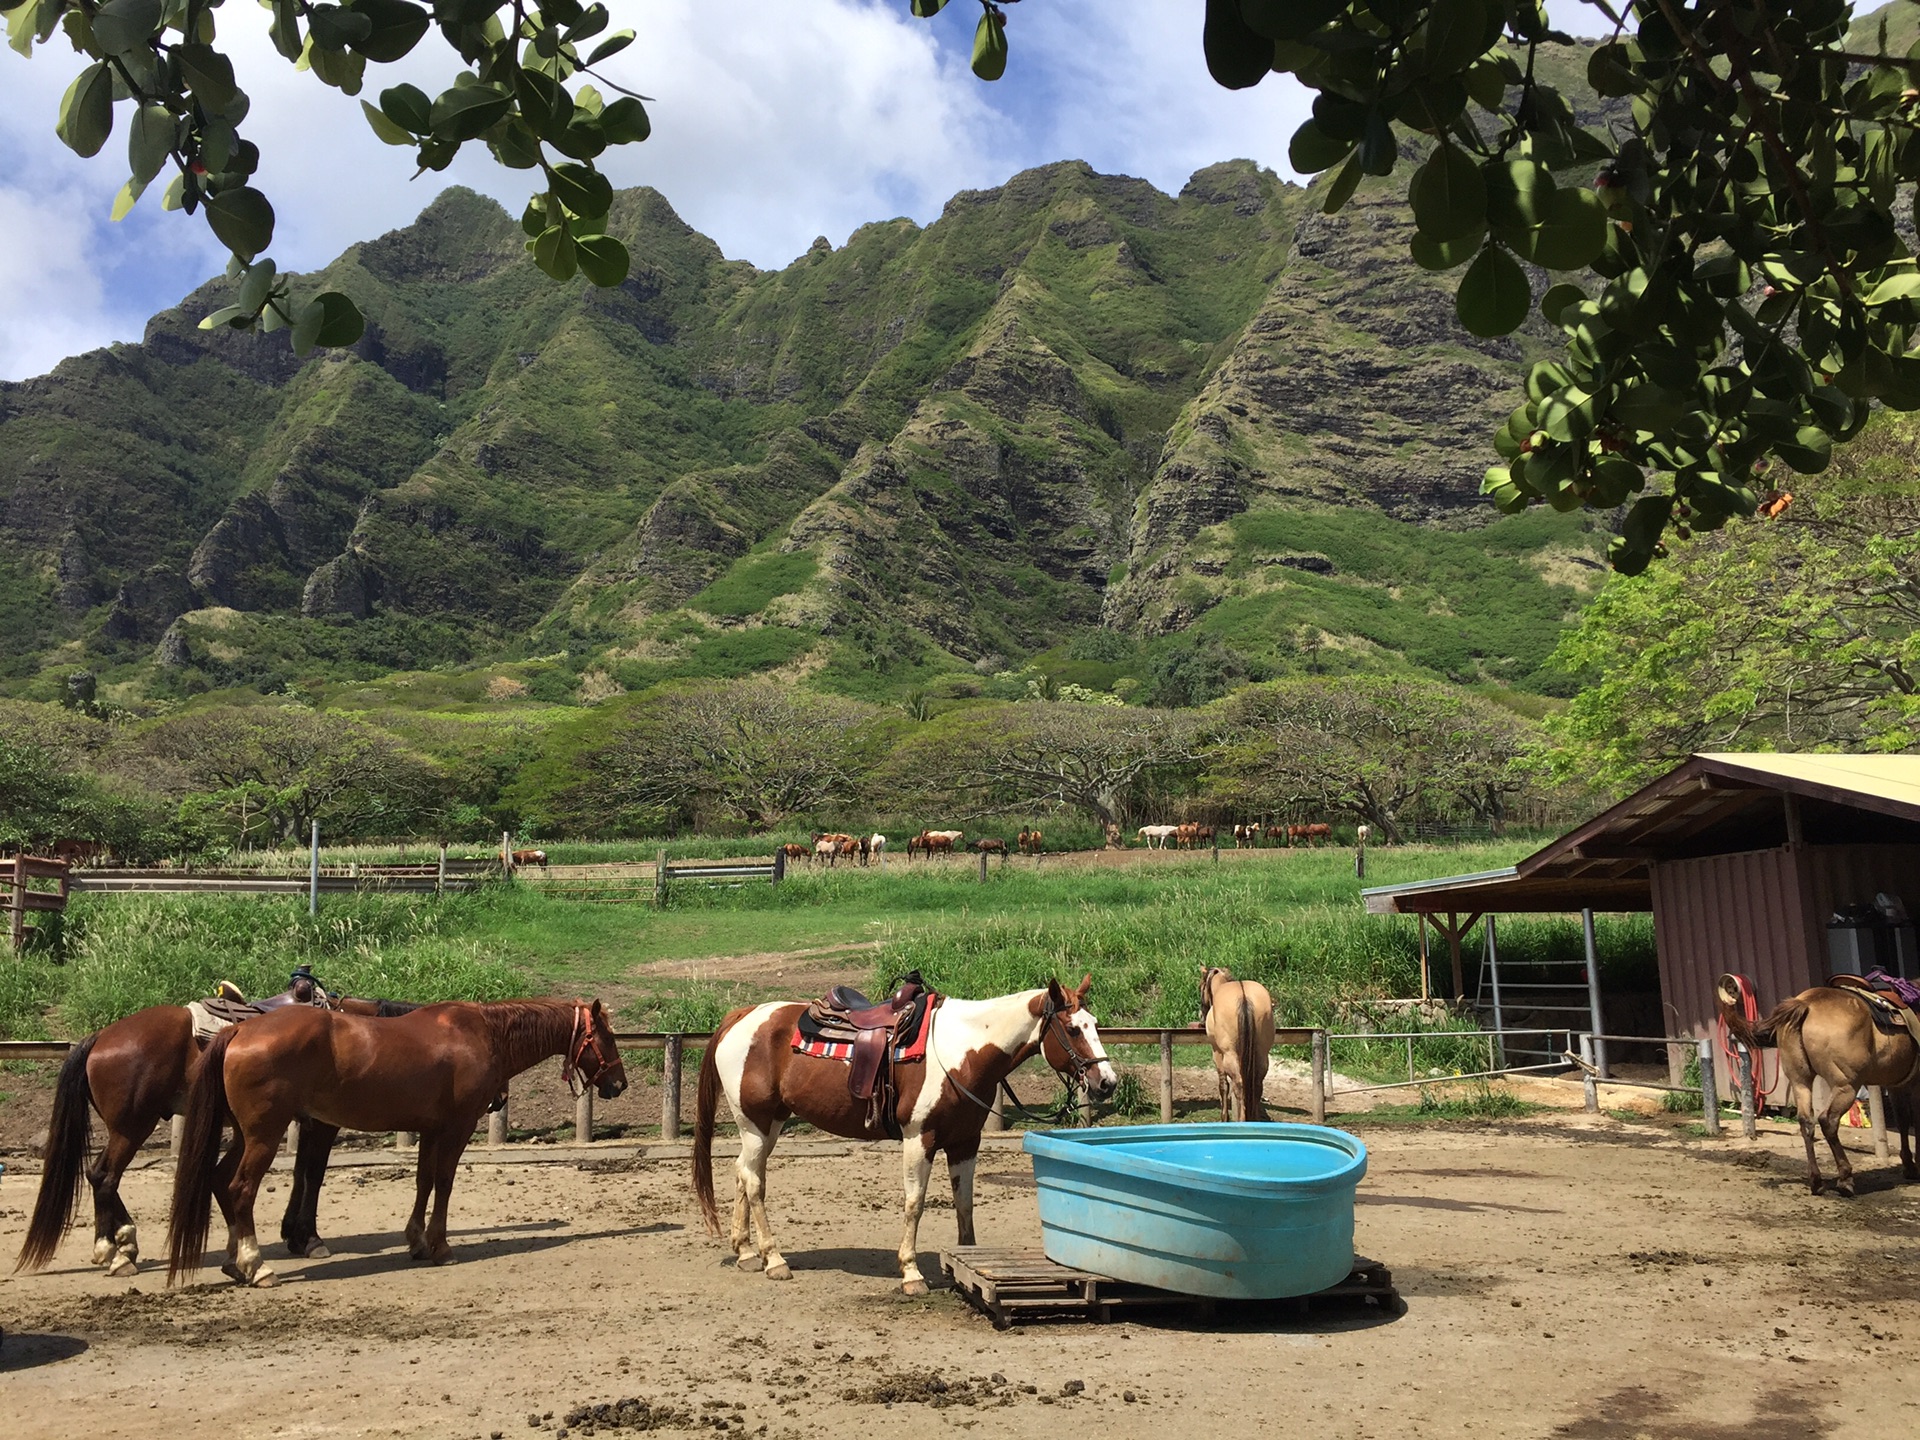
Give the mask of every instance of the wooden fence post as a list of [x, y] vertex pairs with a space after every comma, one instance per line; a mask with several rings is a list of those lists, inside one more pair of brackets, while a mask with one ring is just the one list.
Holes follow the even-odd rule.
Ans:
[[593, 1140], [594, 1118], [594, 1090], [588, 1085], [576, 1099], [574, 1140], [576, 1144], [589, 1143]]
[[1324, 1124], [1326, 1117], [1327, 1084], [1329, 1071], [1329, 1043], [1326, 1031], [1317, 1029], [1313, 1033], [1311, 1072], [1311, 1119], [1314, 1124]]
[[25, 855], [24, 850], [12, 858], [13, 877], [9, 897], [11, 947], [16, 955], [23, 951], [25, 940], [25, 912], [27, 885]]
[[320, 833], [318, 819], [313, 819], [311, 826], [309, 908], [310, 916], [317, 916], [318, 905], [320, 860], [319, 859]]
[[1867, 1111], [1873, 1137], [1876, 1157], [1884, 1161], [1890, 1157], [1889, 1138], [1882, 1087], [1876, 1085], [1867, 1088]]
[[489, 1145], [505, 1145], [508, 1141], [510, 1098], [510, 1093], [498, 1110], [490, 1112], [487, 1118]]
[[1160, 1115], [1162, 1124], [1171, 1124], [1174, 1119], [1173, 1060], [1173, 1037], [1171, 1031], [1162, 1030], [1160, 1036]]
[[988, 856], [984, 850], [979, 855], [979, 882], [985, 884], [988, 880]]
[[783, 848], [776, 848], [773, 855], [772, 868], [772, 884], [777, 885], [784, 879], [786, 864], [786, 855]]
[[1743, 1137], [1749, 1140], [1756, 1138], [1756, 1103], [1753, 1053], [1743, 1044], [1739, 1049], [1738, 1099]]
[[667, 902], [668, 866], [666, 848], [662, 847], [657, 852], [655, 883], [655, 905], [657, 909], [664, 909]]
[[676, 1141], [680, 1138], [681, 1122], [680, 1118], [683, 1057], [683, 1036], [671, 1033], [665, 1040], [661, 1134], [662, 1141]]
[[418, 1145], [418, 1132], [400, 1131], [394, 1133], [394, 1143], [396, 1149], [415, 1149]]
[[1718, 1136], [1721, 1130], [1721, 1123], [1712, 1046], [1709, 1040], [1703, 1036], [1698, 1042], [1697, 1048], [1704, 1127], [1709, 1135]]
[[1684, 1086], [1685, 1053], [1686, 1049], [1684, 1042], [1670, 1041], [1666, 1044], [1668, 1069], [1668, 1084], [1677, 1089]]
[[1008, 1129], [1003, 1094], [1000, 1089], [996, 1087], [988, 1113], [985, 1119], [984, 1129], [989, 1132], [1003, 1132]]
[[448, 846], [442, 842], [439, 846], [438, 864], [436, 882], [436, 895], [444, 894], [447, 870], [447, 854]]
[[169, 1127], [169, 1146], [171, 1157], [177, 1162], [182, 1151], [184, 1134], [183, 1119], [182, 1115], [177, 1114], [171, 1117]]

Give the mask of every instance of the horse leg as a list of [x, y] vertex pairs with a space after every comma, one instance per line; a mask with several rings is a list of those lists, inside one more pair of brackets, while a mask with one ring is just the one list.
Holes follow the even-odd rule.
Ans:
[[1848, 1112], [1857, 1098], [1855, 1087], [1849, 1084], [1835, 1087], [1835, 1093], [1819, 1119], [1819, 1125], [1833, 1156], [1837, 1172], [1834, 1184], [1835, 1192], [1846, 1198], [1854, 1197], [1853, 1168], [1839, 1137], [1839, 1122]]
[[1232, 1088], [1227, 1069], [1216, 1062], [1219, 1102], [1223, 1121], [1229, 1122], [1233, 1119], [1232, 1110]]
[[1819, 1167], [1815, 1149], [1813, 1086], [1811, 1080], [1804, 1084], [1794, 1081], [1790, 1092], [1805, 1150], [1808, 1169], [1808, 1183], [1812, 1194], [1817, 1196], [1822, 1192], [1824, 1180]]
[[229, 1186], [216, 1185], [215, 1195], [228, 1192], [222, 1207], [229, 1219], [229, 1261], [222, 1271], [242, 1284], [266, 1288], [276, 1283], [276, 1274], [264, 1260], [256, 1236], [254, 1208], [259, 1188], [278, 1150], [278, 1143], [248, 1138], [243, 1130], [233, 1149], [221, 1160], [220, 1171], [233, 1164]]
[[416, 1200], [404, 1232], [410, 1257], [418, 1262], [431, 1258], [426, 1239], [428, 1201], [433, 1188], [433, 1173], [428, 1162], [434, 1147], [428, 1135], [423, 1132], [417, 1140]]
[[974, 1217], [974, 1182], [980, 1136], [976, 1134], [955, 1141], [949, 1145], [946, 1152], [957, 1224], [957, 1244], [965, 1246], [976, 1244]]
[[1900, 1136], [1901, 1160], [1903, 1177], [1908, 1180], [1920, 1180], [1920, 1167], [1916, 1166], [1912, 1143], [1912, 1135], [1920, 1105], [1920, 1094], [1912, 1090], [1890, 1092]]
[[317, 1200], [327, 1169], [331, 1151], [339, 1133], [338, 1128], [308, 1118], [302, 1122], [291, 1191], [281, 1228], [281, 1237], [291, 1256], [327, 1259], [331, 1252], [317, 1234]]
[[422, 1167], [431, 1164], [435, 1207], [425, 1236], [430, 1263], [439, 1265], [451, 1262], [455, 1255], [446, 1237], [448, 1205], [451, 1189], [456, 1177], [459, 1159], [465, 1147], [460, 1138], [471, 1134], [477, 1117], [471, 1117], [464, 1127], [456, 1125], [434, 1139], [429, 1163], [427, 1137], [422, 1137]]
[[733, 1235], [738, 1268], [749, 1271], [764, 1269], [769, 1279], [784, 1280], [791, 1277], [790, 1268], [774, 1242], [765, 1206], [766, 1166], [782, 1124], [776, 1120], [766, 1132], [760, 1132], [742, 1117], [739, 1121], [740, 1153], [736, 1163], [738, 1188]]
[[109, 1129], [106, 1144], [85, 1171], [94, 1199], [96, 1230], [93, 1258], [114, 1279], [137, 1272], [139, 1253], [137, 1231], [131, 1216], [119, 1194], [119, 1183], [131, 1160], [149, 1136], [158, 1120], [150, 1120], [146, 1125], [124, 1133]]
[[898, 1256], [903, 1277], [902, 1291], [909, 1296], [921, 1296], [929, 1293], [929, 1287], [917, 1265], [917, 1232], [925, 1201], [932, 1165], [931, 1154], [922, 1136], [914, 1135], [903, 1140], [904, 1232]]

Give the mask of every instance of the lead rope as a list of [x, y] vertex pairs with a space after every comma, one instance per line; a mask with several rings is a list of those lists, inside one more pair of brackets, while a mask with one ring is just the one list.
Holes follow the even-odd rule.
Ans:
[[[1067, 1100], [1053, 1111], [1036, 1111], [1025, 1105], [1012, 1090], [1008, 1078], [1002, 1078], [998, 1087], [1005, 1095], [1012, 1109], [1021, 1119], [1061, 1125], [1074, 1108], [1073, 1095], [1078, 1087], [1077, 1080], [1087, 1067], [1078, 1063], [1079, 1059], [1069, 1043], [1065, 1048], [1070, 1059], [1076, 1062], [1077, 1075], [1074, 1079], [1060, 1076], [1068, 1091]], [[958, 1080], [939, 1058], [932, 1031], [933, 1014], [930, 1010], [927, 1020], [929, 1028], [928, 1055], [941, 1066], [943, 1082], [950, 1083], [962, 1095], [987, 1112], [992, 1112], [992, 1103], [982, 1100]], [[1047, 1025], [1057, 1018], [1058, 1013], [1049, 1002], [1041, 1027], [1041, 1037], [1043, 1041]]]

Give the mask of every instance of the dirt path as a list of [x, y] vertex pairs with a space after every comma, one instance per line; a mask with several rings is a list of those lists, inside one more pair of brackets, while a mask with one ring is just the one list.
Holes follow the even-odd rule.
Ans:
[[[1798, 1184], [1798, 1139], [1687, 1141], [1657, 1128], [1573, 1117], [1487, 1128], [1356, 1125], [1373, 1153], [1358, 1212], [1358, 1248], [1392, 1266], [1407, 1313], [1234, 1318], [1210, 1327], [1172, 1315], [1099, 1327], [1070, 1322], [997, 1333], [950, 1292], [908, 1302], [893, 1290], [900, 1171], [892, 1146], [773, 1160], [771, 1214], [796, 1275], [789, 1285], [738, 1272], [697, 1226], [682, 1160], [635, 1160], [631, 1145], [571, 1164], [471, 1164], [453, 1193], [458, 1264], [425, 1270], [406, 1261], [397, 1233], [411, 1196], [411, 1176], [394, 1164], [349, 1165], [334, 1175], [321, 1209], [334, 1259], [276, 1262], [285, 1282], [273, 1291], [239, 1291], [207, 1272], [195, 1286], [168, 1294], [158, 1273], [108, 1283], [89, 1268], [77, 1238], [49, 1273], [0, 1280], [0, 1431], [17, 1440], [169, 1435], [487, 1437], [558, 1431], [576, 1405], [636, 1399], [623, 1416], [673, 1431], [821, 1437], [885, 1425], [1015, 1436], [1303, 1433], [1315, 1436], [1738, 1440], [1905, 1435], [1920, 1422], [1920, 1380], [1908, 1364], [1919, 1336], [1920, 1193], [1863, 1153], [1860, 1200], [1811, 1199]], [[1004, 1147], [982, 1156], [979, 1217], [983, 1241], [1032, 1243], [1039, 1234], [1026, 1158]], [[0, 1183], [0, 1255], [17, 1249], [34, 1178], [12, 1169]], [[165, 1205], [166, 1166], [130, 1175], [128, 1201], [147, 1217]], [[927, 1257], [952, 1240], [952, 1212], [942, 1196], [921, 1230]]]

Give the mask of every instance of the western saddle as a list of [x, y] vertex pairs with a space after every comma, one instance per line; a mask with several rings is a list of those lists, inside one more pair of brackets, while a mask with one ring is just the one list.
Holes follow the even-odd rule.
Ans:
[[798, 1038], [849, 1047], [849, 1091], [853, 1098], [868, 1101], [868, 1126], [877, 1126], [892, 1138], [901, 1138], [893, 1064], [897, 1055], [915, 1045], [934, 997], [917, 970], [900, 977], [895, 988], [883, 1001], [875, 1002], [850, 986], [836, 985], [822, 998], [812, 1001], [797, 1023]]
[[1897, 1035], [1904, 1029], [1920, 1046], [1920, 1014], [1916, 1014], [1914, 986], [1878, 970], [1863, 976], [1845, 974], [1830, 976], [1829, 986], [1855, 994], [1867, 1003], [1879, 1028]]

